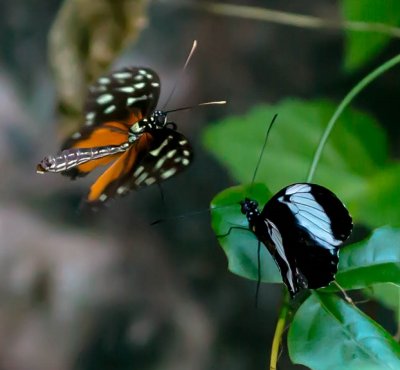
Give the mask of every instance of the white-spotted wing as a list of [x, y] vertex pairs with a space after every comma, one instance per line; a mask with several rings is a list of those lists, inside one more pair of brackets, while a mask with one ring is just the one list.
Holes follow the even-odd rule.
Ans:
[[99, 78], [96, 83], [89, 87], [89, 91], [85, 107], [85, 126], [96, 126], [108, 121], [114, 121], [123, 122], [129, 125], [149, 116], [155, 110], [158, 100], [160, 92], [160, 81], [156, 72], [148, 68], [140, 67], [125, 67]]
[[[63, 144], [61, 150], [66, 151], [111, 146], [124, 147], [126, 143], [132, 139], [131, 127], [152, 115], [157, 104], [160, 92], [160, 81], [157, 73], [148, 68], [134, 67], [125, 67], [101, 77], [90, 87], [85, 106], [85, 121], [82, 127], [68, 138]], [[84, 176], [98, 166], [108, 164], [117, 158], [111, 153], [109, 155], [71, 168], [61, 173], [72, 178]]]
[[88, 204], [96, 205], [104, 203], [110, 199], [126, 195], [129, 191], [145, 187], [165, 181], [188, 167], [192, 160], [193, 154], [191, 146], [185, 136], [170, 128], [159, 129], [150, 132], [146, 132], [132, 145], [130, 149], [120, 156], [118, 160], [103, 173], [91, 187], [87, 199]]

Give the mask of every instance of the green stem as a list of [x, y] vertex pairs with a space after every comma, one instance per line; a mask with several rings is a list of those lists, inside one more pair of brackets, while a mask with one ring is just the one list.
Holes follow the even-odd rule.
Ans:
[[400, 55], [397, 55], [380, 66], [370, 73], [365, 77], [356, 85], [352, 88], [339, 105], [330, 120], [322, 136], [317, 149], [314, 156], [313, 161], [310, 168], [306, 182], [311, 182], [314, 176], [316, 168], [320, 159], [323, 150], [327, 140], [337, 120], [343, 111], [349, 104], [365, 87], [382, 74], [399, 63], [400, 63]]
[[281, 307], [273, 339], [271, 351], [270, 364], [270, 370], [277, 370], [277, 365], [279, 354], [279, 349], [281, 344], [283, 332], [284, 332], [286, 321], [289, 309], [289, 296], [285, 286], [283, 302]]

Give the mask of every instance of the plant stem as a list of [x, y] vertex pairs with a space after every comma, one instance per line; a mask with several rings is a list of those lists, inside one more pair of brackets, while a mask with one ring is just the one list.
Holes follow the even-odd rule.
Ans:
[[160, 0], [160, 2], [195, 8], [211, 13], [224, 16], [235, 17], [262, 21], [296, 27], [314, 29], [328, 29], [378, 33], [386, 35], [391, 37], [400, 38], [400, 28], [381, 23], [377, 23], [357, 21], [343, 21], [320, 18], [313, 16], [291, 13], [260, 7], [212, 2], [191, 2], [184, 0], [174, 0], [172, 1]]
[[286, 320], [289, 309], [289, 296], [285, 287], [284, 293], [282, 306], [281, 306], [277, 323], [275, 331], [271, 350], [270, 365], [269, 370], [277, 370], [277, 364], [279, 353], [279, 349], [281, 344], [282, 338], [283, 333], [285, 328]]
[[327, 140], [337, 120], [343, 111], [349, 104], [365, 87], [382, 74], [391, 68], [400, 63], [400, 55], [397, 55], [380, 66], [374, 70], [365, 77], [356, 85], [352, 88], [339, 105], [330, 120], [322, 136], [314, 156], [308, 175], [306, 182], [311, 182], [314, 176], [316, 168], [320, 159], [323, 150]]

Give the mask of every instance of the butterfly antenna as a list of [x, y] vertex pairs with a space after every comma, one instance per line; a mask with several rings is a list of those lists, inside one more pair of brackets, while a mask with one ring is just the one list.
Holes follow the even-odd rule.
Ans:
[[194, 40], [193, 43], [191, 50], [188, 56], [184, 65], [184, 66], [175, 82], [175, 83], [162, 109], [163, 110], [164, 110], [166, 106], [167, 106], [175, 92], [176, 89], [179, 84], [188, 65], [197, 47], [197, 40]]
[[255, 169], [251, 183], [252, 184], [254, 183], [256, 176], [258, 170], [261, 162], [262, 158], [267, 142], [269, 135], [270, 132], [278, 115], [279, 114], [275, 114], [271, 122], [267, 131], [266, 135], [261, 152], [260, 153], [258, 161]]
[[224, 100], [222, 101], [215, 101], [200, 103], [196, 105], [190, 106], [188, 106], [171, 110], [165, 111], [163, 112], [167, 114], [169, 113], [179, 111], [192, 109], [197, 107], [209, 105], [222, 105], [228, 103]]
[[157, 182], [157, 184], [159, 191], [161, 199], [163, 206], [165, 212], [166, 209], [166, 205], [165, 196], [162, 186], [160, 182]]
[[209, 212], [212, 210], [210, 209], [206, 209], [204, 210], [203, 210], [191, 212], [177, 216], [161, 219], [156, 220], [150, 223], [152, 224], [149, 225], [153, 226], [157, 224], [164, 223], [162, 222], [174, 220], [181, 219], [192, 216], [200, 215], [204, 213]]
[[180, 215], [167, 218], [155, 220], [156, 221], [151, 222], [151, 226], [173, 220], [182, 219], [188, 217], [200, 215], [205, 213], [209, 213], [214, 210], [228, 207], [237, 206], [236, 204], [232, 204], [232, 205], [221, 206], [217, 207], [209, 208], [197, 211], [185, 213], [185, 214]]

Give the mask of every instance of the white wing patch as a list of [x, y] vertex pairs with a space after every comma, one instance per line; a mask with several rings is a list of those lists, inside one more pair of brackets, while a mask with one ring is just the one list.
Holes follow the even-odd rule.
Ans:
[[290, 187], [286, 190], [285, 195], [289, 197], [289, 201], [285, 200], [283, 195], [279, 200], [287, 205], [300, 225], [309, 231], [310, 237], [317, 241], [326, 248], [334, 251], [338, 245], [342, 244], [343, 241], [335, 238], [331, 227], [331, 223], [330, 219], [324, 210], [311, 193], [311, 187], [306, 184], [297, 184]]
[[287, 280], [290, 285], [290, 289], [291, 291], [295, 291], [296, 289], [294, 285], [294, 278], [292, 270], [288, 260], [287, 259], [283, 244], [283, 242], [281, 234], [275, 224], [268, 220], [264, 221], [268, 229], [269, 235], [276, 249], [276, 251], [287, 266], [287, 271], [286, 276]]
[[168, 136], [162, 143], [160, 146], [153, 150], [149, 152], [151, 155], [155, 157], [159, 155], [163, 148], [168, 145], [172, 138], [172, 136]]
[[311, 187], [307, 184], [298, 183], [300, 184], [295, 184], [291, 186], [288, 187], [285, 192], [285, 195], [290, 195], [296, 193], [308, 193], [311, 191]]

